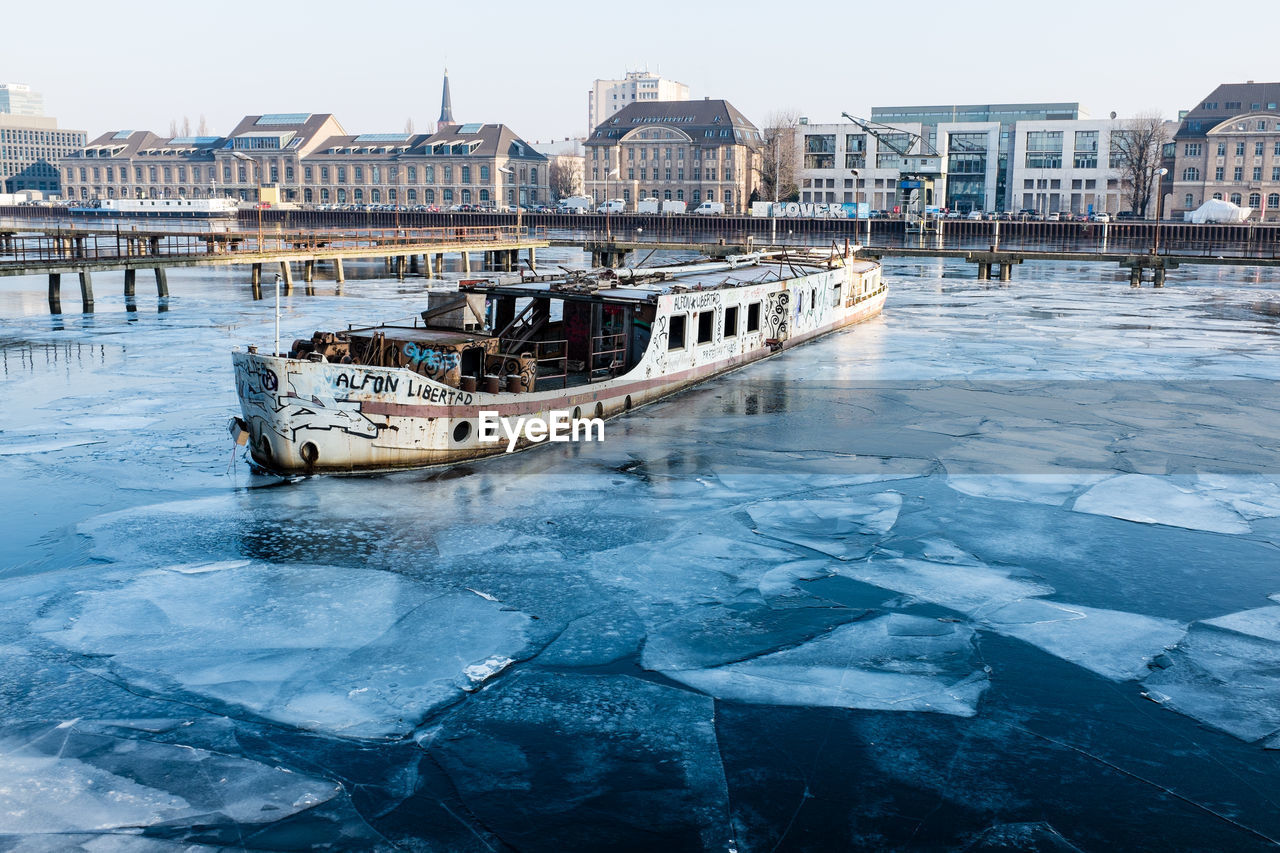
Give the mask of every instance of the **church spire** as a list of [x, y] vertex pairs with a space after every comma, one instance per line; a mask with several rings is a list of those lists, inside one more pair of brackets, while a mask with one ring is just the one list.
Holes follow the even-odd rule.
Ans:
[[437, 124], [439, 130], [453, 126], [457, 123], [453, 119], [448, 73], [446, 67], [444, 74], [440, 117]]

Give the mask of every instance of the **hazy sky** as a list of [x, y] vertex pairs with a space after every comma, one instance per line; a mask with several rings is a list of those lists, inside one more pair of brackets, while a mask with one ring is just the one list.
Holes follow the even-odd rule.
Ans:
[[90, 136], [124, 127], [166, 133], [171, 119], [206, 117], [213, 134], [227, 133], [241, 115], [268, 112], [333, 112], [349, 133], [401, 131], [411, 116], [419, 131], [438, 116], [442, 68], [449, 67], [456, 120], [507, 123], [528, 140], [543, 140], [585, 133], [588, 85], [595, 78], [621, 77], [626, 70], [647, 68], [690, 85], [694, 97], [727, 98], [759, 125], [776, 109], [794, 110], [816, 122], [838, 120], [842, 111], [866, 116], [873, 105], [1078, 101], [1096, 118], [1156, 110], [1173, 119], [1220, 83], [1280, 79], [1270, 41], [1280, 29], [1280, 1], [1240, 0], [1224, 7], [1222, 25], [1214, 24], [1215, 5], [1198, 2], [1043, 3], [1033, 0], [788, 3], [644, 0], [629, 3], [517, 2], [502, 0], [403, 3], [380, 0], [112, 4], [72, 0], [55, 4], [9, 3], [0, 24], [0, 81], [28, 83], [45, 95], [47, 113]]

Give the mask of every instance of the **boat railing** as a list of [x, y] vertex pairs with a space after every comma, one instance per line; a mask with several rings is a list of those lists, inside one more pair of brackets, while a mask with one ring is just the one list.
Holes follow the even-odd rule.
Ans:
[[529, 353], [533, 355], [537, 387], [544, 387], [556, 380], [560, 380], [561, 388], [568, 387], [568, 340], [552, 340], [528, 341], [510, 338], [500, 338], [499, 351], [505, 358], [519, 358], [520, 353]]
[[614, 333], [592, 337], [591, 343], [589, 380], [594, 381], [615, 377], [625, 365], [626, 345], [626, 333]]

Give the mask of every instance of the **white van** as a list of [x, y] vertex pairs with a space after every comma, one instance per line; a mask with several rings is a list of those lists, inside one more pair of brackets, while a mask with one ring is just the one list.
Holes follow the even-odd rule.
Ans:
[[687, 211], [687, 205], [685, 201], [677, 200], [664, 200], [662, 203], [662, 213], [667, 214], [676, 215], [685, 214]]
[[660, 200], [655, 197], [640, 199], [637, 204], [637, 213], [642, 214], [655, 214], [659, 213]]
[[558, 203], [557, 207], [561, 212], [570, 213], [582, 213], [589, 212], [594, 204], [591, 198], [584, 196], [572, 196], [561, 199]]
[[700, 204], [694, 211], [694, 215], [723, 215], [725, 211], [724, 203], [720, 202], [707, 201]]
[[609, 199], [597, 208], [598, 213], [620, 214], [625, 212], [626, 206], [624, 199]]

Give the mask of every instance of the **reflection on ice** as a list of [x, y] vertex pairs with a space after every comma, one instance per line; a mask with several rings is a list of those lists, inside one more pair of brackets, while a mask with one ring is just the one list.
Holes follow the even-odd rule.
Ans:
[[529, 617], [470, 593], [435, 595], [401, 576], [385, 572], [317, 566], [275, 566], [241, 561], [146, 572], [128, 581], [63, 597], [46, 607], [32, 629], [48, 639], [82, 655], [135, 687], [161, 694], [181, 690], [301, 728], [360, 738], [390, 738], [409, 733], [426, 714], [504, 668], [526, 647]]
[[864, 562], [844, 564], [837, 569], [839, 573], [860, 581], [896, 591], [975, 617], [989, 613], [1007, 604], [1033, 596], [1050, 594], [1054, 589], [1036, 581], [1013, 577], [1008, 570], [982, 565], [936, 562], [914, 559], [874, 559]]

